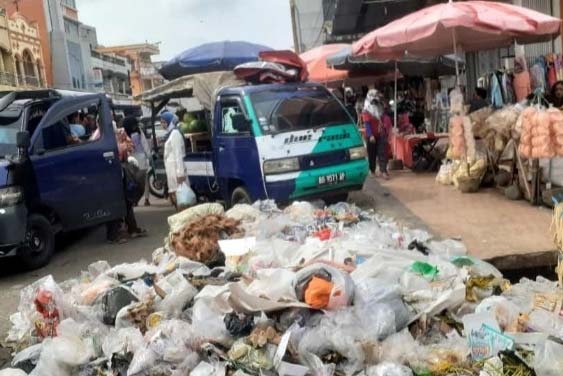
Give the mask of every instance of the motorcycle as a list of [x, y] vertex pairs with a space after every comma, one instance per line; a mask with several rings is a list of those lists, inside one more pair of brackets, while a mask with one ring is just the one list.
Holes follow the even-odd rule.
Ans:
[[149, 171], [147, 172], [148, 176], [149, 190], [152, 195], [158, 198], [166, 198], [168, 194], [168, 190], [166, 172], [163, 159], [156, 156], [151, 158]]

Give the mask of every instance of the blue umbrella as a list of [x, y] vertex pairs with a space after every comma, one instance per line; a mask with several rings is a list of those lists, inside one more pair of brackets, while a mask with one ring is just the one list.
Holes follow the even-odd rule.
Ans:
[[204, 44], [187, 50], [172, 59], [161, 67], [160, 72], [164, 78], [171, 80], [188, 75], [219, 71], [226, 71], [234, 69], [238, 65], [249, 62], [259, 60], [259, 53], [263, 51], [270, 51], [271, 48], [261, 45], [239, 41], [223, 41]]

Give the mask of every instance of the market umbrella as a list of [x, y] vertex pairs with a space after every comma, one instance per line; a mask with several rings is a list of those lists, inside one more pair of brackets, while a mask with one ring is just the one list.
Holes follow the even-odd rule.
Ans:
[[395, 55], [435, 56], [453, 52], [457, 55], [458, 49], [468, 52], [508, 46], [515, 42], [525, 44], [551, 40], [560, 33], [561, 20], [530, 9], [503, 3], [486, 1], [474, 1], [450, 2], [432, 6], [413, 13], [390, 23], [368, 34], [353, 44], [353, 56], [370, 55], [377, 57]]
[[525, 44], [545, 41], [557, 36], [560, 32], [561, 20], [530, 9], [503, 3], [484, 1], [475, 1], [449, 2], [432, 6], [410, 14], [376, 30], [368, 34], [353, 44], [353, 56], [373, 53], [377, 55], [378, 49], [385, 54], [392, 52], [401, 53], [405, 51], [416, 56], [440, 55], [446, 53], [451, 53], [454, 37], [456, 46], [467, 52], [508, 46], [515, 42]]
[[[405, 56], [396, 60], [398, 70], [405, 76], [435, 77], [451, 75], [455, 75], [455, 60], [460, 58], [453, 55], [446, 56], [428, 57]], [[367, 71], [378, 74], [383, 74], [394, 70], [394, 60], [384, 59], [376, 60], [366, 55], [357, 57], [352, 56], [352, 44], [327, 58], [327, 64], [334, 69], [341, 70], [347, 70], [351, 73], [361, 71]]]
[[333, 69], [327, 66], [326, 58], [348, 46], [345, 44], [330, 44], [317, 47], [305, 52], [300, 55], [301, 59], [306, 63], [309, 74], [309, 80], [324, 83], [344, 80], [349, 77], [347, 71]]
[[172, 80], [183, 76], [195, 74], [219, 71], [229, 71], [241, 64], [259, 60], [259, 53], [263, 51], [270, 51], [271, 48], [261, 45], [240, 41], [223, 41], [205, 44], [186, 50], [163, 65], [159, 71], [165, 79]]

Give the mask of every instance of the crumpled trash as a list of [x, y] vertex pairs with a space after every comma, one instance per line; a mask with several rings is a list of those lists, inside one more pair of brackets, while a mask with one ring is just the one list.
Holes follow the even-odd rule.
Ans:
[[[354, 283], [349, 274], [327, 265], [323, 264], [313, 264], [299, 271], [296, 276], [297, 281], [296, 290], [297, 298], [301, 301], [305, 301], [306, 290], [314, 276], [325, 280], [331, 282], [332, 287], [327, 304], [319, 308], [335, 309], [350, 305], [354, 296]], [[314, 295], [312, 293], [311, 299]]]
[[266, 349], [255, 348], [241, 341], [239, 341], [234, 343], [228, 353], [229, 358], [237, 363], [241, 364], [250, 369], [255, 371], [264, 370], [270, 370], [273, 366], [273, 359], [269, 355]]
[[30, 374], [30, 376], [48, 376], [52, 375], [69, 376], [74, 375], [74, 370], [80, 366], [86, 364], [93, 355], [90, 347], [83, 342], [80, 336], [80, 332], [76, 330], [77, 325], [71, 318], [61, 322], [61, 332], [59, 336], [45, 339], [42, 344], [42, 350], [36, 367]]
[[20, 369], [28, 373], [32, 371], [36, 366], [40, 356], [42, 349], [42, 344], [36, 344], [25, 349], [15, 355], [11, 363], [12, 367]]
[[133, 302], [137, 302], [138, 300], [137, 296], [133, 292], [132, 290], [125, 286], [121, 285], [109, 291], [102, 297], [103, 315], [103, 322], [108, 325], [114, 325], [116, 320], [117, 315], [121, 309]]
[[317, 276], [313, 276], [306, 285], [304, 293], [304, 301], [310, 306], [315, 309], [324, 309], [329, 305], [332, 292], [334, 288], [334, 284], [328, 280]]
[[240, 314], [235, 313], [237, 312], [232, 312], [225, 315], [224, 319], [225, 327], [233, 337], [237, 337], [246, 336], [250, 334], [255, 325], [254, 320], [254, 316], [250, 315]]

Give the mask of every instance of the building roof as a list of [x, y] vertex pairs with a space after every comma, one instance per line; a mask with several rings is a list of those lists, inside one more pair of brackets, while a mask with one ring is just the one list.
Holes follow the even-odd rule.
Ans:
[[160, 54], [160, 50], [157, 44], [144, 43], [140, 44], [125, 45], [113, 46], [99, 46], [96, 50], [103, 53], [112, 53], [110, 52], [117, 53], [136, 52], [140, 52], [149, 53], [155, 55]]

